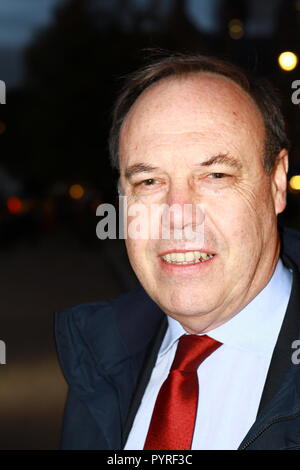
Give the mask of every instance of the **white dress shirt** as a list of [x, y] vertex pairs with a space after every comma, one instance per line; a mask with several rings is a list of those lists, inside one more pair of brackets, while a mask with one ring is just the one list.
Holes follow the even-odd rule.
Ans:
[[[209, 450], [236, 450], [255, 420], [272, 355], [284, 317], [291, 292], [292, 274], [279, 260], [272, 277], [267, 285], [249, 304], [230, 320], [206, 334], [223, 344], [198, 367], [199, 397], [192, 449]], [[187, 334], [179, 322], [168, 316], [168, 328], [158, 354], [157, 360], [125, 446], [125, 450], [138, 450], [143, 449], [156, 399], [161, 386], [167, 377], [176, 352], [179, 336]]]

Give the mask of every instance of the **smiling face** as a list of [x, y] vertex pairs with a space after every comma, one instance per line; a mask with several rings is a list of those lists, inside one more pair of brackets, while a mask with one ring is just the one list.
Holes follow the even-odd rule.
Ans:
[[[126, 244], [130, 262], [143, 287], [162, 310], [179, 321], [188, 332], [205, 332], [223, 323], [241, 310], [268, 283], [278, 259], [279, 245], [275, 216], [285, 208], [285, 200], [287, 155], [283, 150], [279, 155], [278, 162], [272, 174], [268, 175], [263, 166], [265, 136], [262, 118], [255, 104], [239, 86], [225, 77], [204, 73], [178, 78], [167, 78], [151, 86], [139, 97], [130, 110], [122, 126], [120, 137], [120, 181], [123, 192], [127, 198], [128, 210], [134, 203], [141, 203], [148, 208], [158, 204], [178, 204], [180, 208], [187, 204], [200, 208], [204, 218], [202, 225], [204, 240], [194, 239], [140, 239], [127, 238]], [[171, 232], [183, 228], [181, 218], [172, 217]], [[193, 210], [189, 223], [194, 226], [196, 216]]]

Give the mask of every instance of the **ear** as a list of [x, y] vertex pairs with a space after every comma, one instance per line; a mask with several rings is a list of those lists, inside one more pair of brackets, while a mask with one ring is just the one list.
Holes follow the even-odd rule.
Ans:
[[288, 164], [288, 152], [286, 149], [282, 149], [278, 155], [275, 164], [271, 177], [272, 193], [276, 215], [280, 214], [285, 209], [286, 205], [287, 180]]

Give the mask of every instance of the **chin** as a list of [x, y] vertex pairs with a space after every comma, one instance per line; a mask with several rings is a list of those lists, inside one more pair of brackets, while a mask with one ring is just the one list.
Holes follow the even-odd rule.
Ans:
[[190, 299], [183, 299], [181, 295], [176, 299], [172, 298], [172, 301], [165, 301], [161, 299], [158, 299], [158, 303], [165, 312], [176, 319], [186, 317], [199, 317], [204, 315], [212, 310], [213, 308], [212, 302], [203, 302], [203, 299], [199, 300], [198, 302], [194, 300], [191, 303]]

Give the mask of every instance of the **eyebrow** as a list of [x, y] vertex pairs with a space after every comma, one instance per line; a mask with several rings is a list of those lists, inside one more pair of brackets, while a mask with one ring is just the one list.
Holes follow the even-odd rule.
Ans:
[[211, 166], [217, 164], [221, 164], [229, 166], [234, 168], [241, 169], [242, 165], [240, 161], [239, 161], [235, 158], [227, 153], [223, 154], [218, 154], [201, 163], [198, 163], [194, 166], [204, 166], [206, 167]]
[[150, 172], [160, 169], [159, 168], [148, 164], [142, 163], [138, 163], [130, 166], [125, 170], [125, 178], [129, 179], [130, 178], [134, 175], [139, 173]]
[[[225, 154], [218, 154], [211, 157], [207, 160], [203, 162], [195, 164], [194, 167], [199, 167], [203, 166], [206, 167], [211, 166], [217, 164], [221, 164], [229, 166], [234, 168], [241, 169], [242, 165], [237, 159], [227, 153]], [[159, 170], [159, 167], [144, 163], [138, 163], [130, 166], [125, 170], [125, 178], [129, 179], [136, 174], [143, 173], [149, 173], [154, 171]]]

